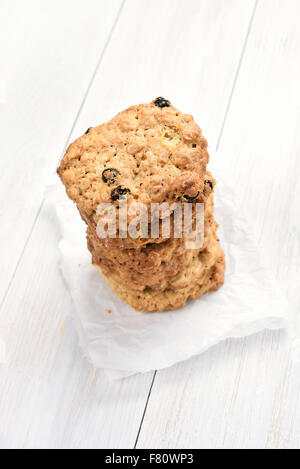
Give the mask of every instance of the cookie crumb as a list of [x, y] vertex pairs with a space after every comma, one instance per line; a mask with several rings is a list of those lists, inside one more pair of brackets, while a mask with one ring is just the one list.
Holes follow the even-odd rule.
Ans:
[[112, 311], [109, 309], [107, 309], [106, 312], [108, 314], [112, 314]]

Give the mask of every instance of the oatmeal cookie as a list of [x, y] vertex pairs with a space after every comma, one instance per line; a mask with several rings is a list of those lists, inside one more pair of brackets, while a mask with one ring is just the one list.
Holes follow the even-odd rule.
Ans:
[[151, 245], [137, 250], [131, 249], [108, 249], [97, 246], [97, 239], [93, 238], [92, 236], [88, 238], [88, 247], [92, 255], [93, 264], [100, 267], [105, 275], [116, 279], [123, 285], [131, 289], [142, 290], [148, 287], [164, 290], [169, 282], [169, 278], [178, 274], [191, 263], [192, 259], [198, 256], [201, 252], [206, 250], [211, 240], [217, 239], [216, 231], [217, 225], [212, 216], [206, 223], [204, 244], [201, 248], [192, 250], [187, 250], [185, 246], [185, 239], [171, 239], [163, 243]]
[[[61, 162], [58, 173], [66, 188], [67, 194], [76, 204], [82, 217], [88, 225], [96, 226], [99, 219], [97, 209], [100, 203], [114, 203], [117, 209], [121, 200], [127, 199], [128, 207], [135, 202], [146, 204], [148, 209], [152, 203], [171, 203], [175, 201], [188, 202], [204, 201], [206, 165], [209, 159], [206, 140], [191, 115], [181, 113], [168, 102], [163, 107], [161, 99], [148, 104], [134, 106], [120, 113], [109, 122], [91, 129], [84, 135], [71, 144]], [[124, 246], [133, 247], [144, 244], [148, 240], [127, 238], [121, 240]], [[158, 238], [152, 242], [160, 242], [165, 239]]]
[[[130, 290], [119, 284], [119, 282], [111, 278], [105, 277], [112, 289], [120, 299], [129, 304], [135, 309], [143, 312], [171, 310], [178, 309], [184, 306], [188, 299], [195, 299], [200, 297], [205, 293], [218, 290], [224, 284], [225, 258], [221, 248], [219, 254], [213, 265], [209, 266], [203, 272], [203, 265], [201, 260], [195, 261], [192, 270], [197, 272], [198, 268], [202, 270], [202, 275], [198, 277], [198, 280], [190, 285], [186, 281], [181, 288], [175, 288], [171, 285], [166, 289], [162, 291], [158, 291], [147, 287], [144, 291]], [[182, 277], [189, 276], [185, 270], [182, 273]]]
[[[151, 103], [133, 106], [120, 113], [108, 122], [97, 127], [88, 129], [86, 133], [69, 146], [57, 171], [71, 200], [75, 201], [82, 219], [87, 223], [87, 242], [94, 263], [119, 297], [139, 311], [159, 311], [181, 308], [189, 298], [197, 298], [207, 292], [218, 289], [223, 283], [225, 264], [224, 256], [217, 235], [217, 224], [214, 218], [214, 189], [215, 181], [206, 168], [209, 158], [206, 141], [192, 116], [180, 112], [167, 100], [160, 97]], [[176, 238], [173, 221], [176, 215], [174, 202], [182, 208], [185, 202], [192, 208], [192, 218], [194, 225], [196, 220], [196, 205], [199, 201], [204, 204], [204, 244], [196, 249], [187, 249], [185, 237]], [[146, 222], [147, 233], [122, 237], [119, 222], [125, 202], [127, 206], [127, 228], [137, 215], [136, 204], [142, 203], [147, 209]], [[111, 204], [116, 214], [117, 237], [108, 238], [99, 236], [99, 224], [103, 219], [99, 209], [102, 204]], [[165, 204], [166, 210], [158, 214], [158, 237], [151, 233], [152, 207], [154, 203]], [[163, 220], [171, 212], [171, 231], [169, 235], [163, 232]], [[110, 225], [105, 219], [104, 226]]]

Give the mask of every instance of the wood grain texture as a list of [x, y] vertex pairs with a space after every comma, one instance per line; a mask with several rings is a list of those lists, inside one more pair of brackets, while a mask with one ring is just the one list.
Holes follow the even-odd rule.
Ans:
[[[134, 447], [152, 379], [152, 374], [136, 377], [122, 383], [105, 383], [102, 373], [95, 373], [81, 356], [73, 330], [65, 316], [70, 308], [70, 298], [58, 271], [57, 246], [58, 238], [53, 217], [45, 204], [39, 215], [1, 310], [1, 329], [8, 343], [8, 366], [0, 370], [0, 379], [3, 389], [0, 401], [0, 417], [5, 423], [0, 434], [0, 441], [4, 446], [29, 447], [115, 447]], [[224, 112], [234, 78], [253, 5], [253, 1], [247, 1], [242, 9], [238, 0], [231, 0], [220, 7], [220, 2], [190, 1], [190, 9], [184, 9], [181, 1], [165, 0], [159, 4], [165, 27], [154, 37], [148, 34], [157, 20], [157, 10], [150, 6], [149, 2], [131, 1], [126, 4], [75, 126], [71, 139], [85, 131], [86, 127], [97, 124], [133, 102], [146, 101], [160, 94], [166, 94], [190, 111], [202, 109], [205, 128], [212, 133], [215, 143], [218, 133], [212, 122], [221, 123], [220, 109]], [[215, 84], [214, 88], [208, 87], [211, 79]], [[185, 72], [190, 64], [189, 73]]]
[[128, 0], [122, 12], [122, 16], [108, 49], [73, 132], [71, 140], [81, 135], [88, 126], [93, 126], [114, 116], [120, 109], [124, 109], [133, 104], [148, 102], [160, 95], [165, 96], [183, 112], [189, 112], [195, 116], [212, 148], [216, 146], [227, 104], [231, 92], [252, 13], [256, 0], [241, 1], [237, 0], [222, 1], [218, 0], [189, 0], [188, 6], [181, 0], [163, 0], [159, 2], [159, 13], [154, 3], [143, 0]]
[[1, 318], [1, 334], [5, 335], [7, 347], [8, 363], [0, 368], [1, 391], [0, 396], [0, 446], [23, 448], [83, 448], [96, 447], [133, 446], [151, 381], [151, 374], [147, 376], [140, 375], [127, 380], [109, 384], [104, 378], [103, 373], [95, 371], [83, 356], [79, 349], [75, 332], [65, 316], [71, 305], [71, 300], [60, 273], [57, 247], [60, 237], [53, 208], [46, 203], [38, 223], [35, 228], [4, 306]]
[[116, 18], [122, 1], [88, 0], [84, 4], [79, 0], [48, 1], [30, 0], [2, 0], [0, 4], [0, 81], [2, 85], [2, 97], [0, 101], [0, 126], [1, 130], [0, 151], [2, 166], [0, 178], [0, 253], [2, 264], [0, 275], [0, 303], [9, 283], [40, 208], [46, 183], [64, 149], [74, 121]]
[[[293, 363], [282, 332], [261, 334], [239, 341], [227, 341], [203, 355], [157, 374], [147, 403], [153, 374], [140, 375], [121, 382], [108, 383], [101, 372], [95, 372], [79, 351], [76, 334], [66, 316], [71, 306], [71, 299], [59, 272], [57, 243], [59, 239], [53, 209], [46, 202], [37, 215], [48, 174], [53, 170], [67, 140], [77, 137], [89, 127], [105, 120], [132, 103], [149, 101], [158, 95], [165, 95], [180, 109], [194, 114], [213, 148], [220, 142], [220, 152], [229, 154], [241, 206], [246, 207], [257, 229], [267, 261], [282, 283], [288, 279], [288, 286], [299, 278], [299, 186], [296, 175], [299, 170], [297, 125], [299, 121], [299, 92], [294, 84], [299, 80], [299, 1], [260, 0], [254, 16], [255, 0], [188, 0], [161, 0], [157, 9], [154, 2], [143, 0], [127, 0], [120, 13], [121, 2], [88, 1], [84, 3], [75, 1], [46, 2], [45, 11], [37, 1], [30, 0], [27, 4], [1, 1], [0, 11], [3, 39], [17, 17], [19, 22], [11, 34], [12, 51], [18, 52], [16, 66], [8, 51], [5, 80], [16, 93], [6, 91], [5, 107], [0, 86], [0, 125], [14, 119], [22, 130], [19, 137], [3, 143], [3, 148], [11, 157], [0, 177], [1, 221], [8, 219], [3, 232], [3, 285], [8, 282], [19, 258], [19, 262], [0, 312], [0, 335], [5, 337], [8, 347], [8, 364], [0, 368], [0, 448], [126, 448], [134, 446], [141, 425], [137, 446], [158, 448], [225, 447], [299, 447], [299, 371]], [[29, 208], [20, 207], [20, 186]], [[283, 226], [275, 216], [275, 203], [284, 221]], [[17, 218], [23, 229], [10, 232]], [[11, 190], [11, 198], [1, 198]], [[6, 48], [0, 40], [1, 53]], [[28, 38], [21, 42], [28, 30]], [[247, 158], [247, 166], [240, 158]]]
[[[298, 23], [300, 5], [297, 0], [264, 0], [259, 2], [225, 124], [219, 150], [220, 158], [213, 164], [219, 167], [230, 164], [232, 168], [232, 183], [237, 195], [236, 202], [241, 211], [246, 214], [252, 227], [256, 229], [265, 261], [276, 276], [281, 287], [293, 301], [299, 285], [300, 254], [299, 249], [299, 200], [300, 196], [299, 173], [299, 159], [300, 137], [298, 132], [300, 115], [300, 97], [298, 84], [300, 79], [300, 31]], [[237, 341], [228, 341], [188, 363], [157, 373], [141, 432], [138, 447], [231, 448], [300, 448], [300, 409], [299, 405], [300, 385], [299, 364], [294, 362], [284, 332], [265, 332], [250, 338]], [[299, 314], [299, 304], [294, 301], [291, 305]]]

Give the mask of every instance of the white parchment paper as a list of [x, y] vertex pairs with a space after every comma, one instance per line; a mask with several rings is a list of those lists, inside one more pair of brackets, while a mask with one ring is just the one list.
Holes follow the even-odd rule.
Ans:
[[95, 268], [91, 264], [91, 257], [86, 246], [85, 227], [74, 204], [68, 200], [61, 185], [52, 186], [47, 195], [55, 205], [62, 235], [59, 247], [61, 254], [61, 268], [73, 299], [72, 319], [79, 337], [80, 344], [85, 354], [95, 367], [105, 370], [109, 378], [115, 379], [124, 377], [140, 372], [165, 368], [203, 352], [210, 347], [227, 338], [247, 336], [263, 329], [277, 329], [286, 327], [287, 309], [287, 302], [278, 285], [261, 263], [257, 245], [250, 232], [246, 222], [235, 209], [233, 195], [224, 175], [213, 174], [217, 177], [215, 217], [220, 225], [219, 234], [222, 246], [225, 252], [227, 265], [224, 286], [217, 292], [207, 294], [198, 300], [190, 301], [182, 310], [160, 313], [138, 313], [117, 298]]

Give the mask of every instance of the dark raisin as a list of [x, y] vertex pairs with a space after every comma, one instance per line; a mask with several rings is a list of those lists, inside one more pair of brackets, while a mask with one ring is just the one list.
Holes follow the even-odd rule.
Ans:
[[205, 180], [204, 183], [205, 184], [210, 186], [211, 190], [213, 190], [213, 183], [209, 180]]
[[171, 105], [170, 101], [162, 97], [159, 97], [154, 100], [154, 105], [161, 108], [168, 107], [172, 106]]
[[190, 196], [185, 194], [184, 197], [188, 202], [193, 202], [197, 200], [200, 194], [200, 192], [199, 192], [194, 196]]
[[109, 183], [114, 184], [116, 180], [120, 174], [116, 169], [112, 168], [106, 168], [102, 173], [102, 178], [105, 183]]
[[129, 193], [130, 193], [130, 191], [129, 189], [124, 187], [120, 185], [112, 191], [111, 196], [112, 200], [114, 201], [122, 199], [125, 199], [125, 195]]
[[89, 133], [92, 128], [91, 126], [90, 129], [89, 127], [85, 133], [85, 135], [89, 134]]

